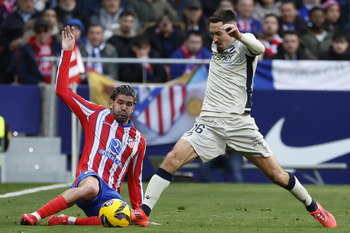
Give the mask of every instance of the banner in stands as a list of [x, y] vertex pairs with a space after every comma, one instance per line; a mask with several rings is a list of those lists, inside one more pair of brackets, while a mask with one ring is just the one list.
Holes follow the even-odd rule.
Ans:
[[272, 61], [265, 61], [259, 62], [255, 77], [255, 89], [261, 89], [296, 90], [350, 90], [350, 61], [294, 61], [274, 60]]

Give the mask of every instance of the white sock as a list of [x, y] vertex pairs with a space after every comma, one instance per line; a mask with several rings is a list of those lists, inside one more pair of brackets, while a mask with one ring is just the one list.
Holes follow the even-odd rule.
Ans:
[[41, 216], [40, 216], [36, 211], [30, 214], [34, 215], [37, 219], [39, 223], [41, 220]]
[[68, 219], [68, 224], [71, 225], [75, 225], [75, 222], [77, 218], [75, 217], [73, 217], [69, 216]]
[[143, 204], [145, 204], [151, 209], [153, 209], [154, 206], [160, 197], [160, 196], [164, 190], [164, 189], [168, 187], [170, 183], [171, 182], [165, 179], [164, 179], [156, 174], [154, 175], [153, 175], [147, 187]]
[[295, 176], [295, 183], [294, 187], [290, 190], [289, 190], [292, 194], [295, 197], [300, 201], [306, 206], [309, 206], [311, 204], [312, 200], [311, 196], [309, 194], [306, 189], [302, 186], [298, 179]]

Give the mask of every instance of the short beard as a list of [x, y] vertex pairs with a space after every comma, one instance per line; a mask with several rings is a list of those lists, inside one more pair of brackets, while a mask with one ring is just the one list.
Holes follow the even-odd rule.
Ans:
[[129, 118], [128, 117], [120, 116], [122, 115], [118, 115], [114, 116], [114, 117], [118, 123], [123, 125], [128, 123], [129, 122]]

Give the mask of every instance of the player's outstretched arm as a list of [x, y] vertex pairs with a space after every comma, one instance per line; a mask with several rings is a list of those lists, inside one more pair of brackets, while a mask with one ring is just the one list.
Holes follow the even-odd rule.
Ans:
[[220, 28], [226, 31], [231, 37], [233, 37], [243, 43], [254, 55], [258, 55], [263, 53], [265, 51], [265, 47], [264, 46], [260, 41], [256, 39], [254, 35], [250, 33], [241, 33], [235, 24], [225, 24]]
[[62, 32], [62, 49], [66, 51], [68, 51], [73, 50], [73, 49], [75, 45], [75, 31], [74, 27], [66, 26]]

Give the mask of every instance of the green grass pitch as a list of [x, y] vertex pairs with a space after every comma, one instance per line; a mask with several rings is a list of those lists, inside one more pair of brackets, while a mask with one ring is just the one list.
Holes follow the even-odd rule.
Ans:
[[[150, 221], [162, 224], [158, 226], [150, 226], [146, 228], [132, 226], [122, 229], [105, 228], [101, 226], [47, 226], [47, 219], [44, 219], [38, 226], [22, 226], [18, 224], [21, 215], [26, 212], [34, 211], [66, 189], [62, 188], [14, 197], [0, 199], [0, 232], [9, 233], [24, 233], [39, 232], [62, 233], [91, 232], [95, 233], [120, 231], [125, 232], [142, 232], [163, 233], [168, 232], [199, 233], [212, 232], [216, 233], [233, 232], [250, 232], [287, 233], [292, 232], [299, 233], [304, 232], [308, 233], [317, 232], [350, 232], [350, 213], [349, 209], [350, 195], [350, 186], [318, 186], [310, 185], [306, 186], [309, 192], [315, 200], [321, 202], [323, 207], [332, 212], [337, 219], [338, 227], [333, 229], [326, 229], [309, 215], [303, 206], [287, 191], [275, 185], [269, 184], [237, 184], [217, 183], [213, 184], [183, 183], [173, 182], [164, 192], [151, 214]], [[39, 186], [44, 184], [0, 184], [0, 194]], [[61, 212], [65, 214], [81, 217], [86, 215], [76, 206]], [[123, 184], [122, 196], [129, 202], [126, 184]]]

